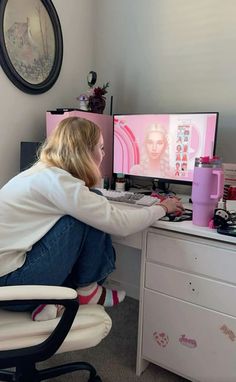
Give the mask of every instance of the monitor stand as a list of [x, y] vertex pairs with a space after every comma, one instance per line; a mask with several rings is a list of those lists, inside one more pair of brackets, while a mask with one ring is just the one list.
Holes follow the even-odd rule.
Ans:
[[152, 188], [154, 192], [164, 194], [168, 194], [169, 192], [169, 185], [164, 181], [154, 178], [152, 181]]

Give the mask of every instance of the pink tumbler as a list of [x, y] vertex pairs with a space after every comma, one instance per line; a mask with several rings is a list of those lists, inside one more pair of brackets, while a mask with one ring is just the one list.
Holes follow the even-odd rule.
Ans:
[[207, 227], [210, 221], [213, 217], [215, 208], [216, 208], [218, 202], [223, 195], [224, 183], [224, 175], [221, 160], [216, 157], [211, 158], [207, 157], [201, 157], [195, 159], [195, 165], [193, 177], [192, 193], [193, 213], [193, 224], [200, 226]]

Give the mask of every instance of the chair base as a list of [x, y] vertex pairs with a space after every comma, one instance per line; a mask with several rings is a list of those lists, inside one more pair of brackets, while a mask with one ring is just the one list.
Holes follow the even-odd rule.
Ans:
[[80, 370], [85, 370], [89, 372], [89, 377], [88, 382], [102, 382], [101, 378], [97, 374], [96, 369], [90, 364], [86, 362], [74, 362], [42, 370], [36, 370], [35, 364], [31, 365], [27, 364], [18, 366], [15, 371], [0, 370], [0, 381], [19, 382], [37, 382], [45, 380], [59, 376], [68, 373]]

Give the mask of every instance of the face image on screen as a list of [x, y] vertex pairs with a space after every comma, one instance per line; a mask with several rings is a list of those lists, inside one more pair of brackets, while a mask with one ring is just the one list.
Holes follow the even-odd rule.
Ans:
[[178, 181], [182, 181], [191, 182], [193, 178], [194, 162], [196, 157], [205, 156], [213, 156], [218, 118], [218, 113], [193, 113], [191, 114], [173, 114], [127, 115], [114, 115], [114, 140], [113, 163], [113, 172], [144, 177], [148, 177]]

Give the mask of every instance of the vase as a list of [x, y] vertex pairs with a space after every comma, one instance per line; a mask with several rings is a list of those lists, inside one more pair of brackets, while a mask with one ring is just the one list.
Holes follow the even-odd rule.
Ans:
[[89, 108], [91, 112], [102, 114], [104, 110], [106, 105], [106, 101], [104, 97], [98, 96], [90, 96], [89, 101]]

